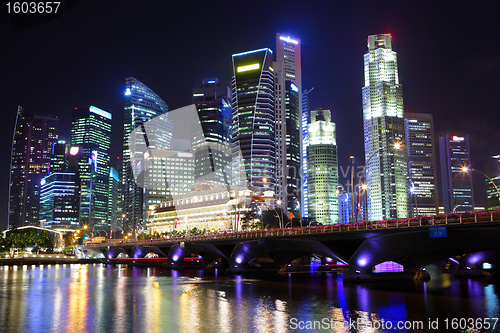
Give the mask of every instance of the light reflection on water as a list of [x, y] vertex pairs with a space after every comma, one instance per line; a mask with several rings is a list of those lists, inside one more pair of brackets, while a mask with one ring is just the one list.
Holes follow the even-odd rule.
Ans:
[[[447, 318], [499, 318], [499, 283], [486, 280], [468, 279], [456, 280], [451, 274], [431, 267], [429, 271], [433, 277], [429, 282], [416, 281], [369, 284], [342, 284], [342, 276], [333, 273], [313, 274], [292, 274], [255, 279], [239, 276], [206, 275], [203, 271], [171, 271], [155, 268], [129, 268], [125, 266], [83, 265], [54, 265], [50, 266], [0, 266], [0, 331], [13, 332], [214, 332], [291, 332], [291, 320], [317, 322], [335, 324], [336, 329], [322, 330], [332, 332], [390, 332], [364, 325], [355, 330], [343, 326], [344, 321], [359, 320], [365, 323], [383, 320], [395, 323], [399, 321], [421, 321], [427, 324], [429, 318], [440, 318], [441, 322]], [[411, 332], [427, 332], [423, 329]], [[309, 333], [313, 330], [297, 330]]]

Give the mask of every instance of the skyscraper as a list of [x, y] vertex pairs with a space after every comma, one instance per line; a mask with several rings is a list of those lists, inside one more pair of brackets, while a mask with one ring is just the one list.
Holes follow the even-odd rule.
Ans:
[[461, 213], [470, 211], [474, 211], [473, 189], [471, 172], [462, 172], [464, 167], [470, 168], [470, 160], [469, 139], [468, 135], [464, 137], [460, 137], [455, 135], [444, 134], [439, 139], [441, 174], [441, 186], [443, 198], [443, 204], [445, 213], [449, 213], [454, 212]]
[[20, 107], [14, 137], [11, 166], [10, 196], [9, 209], [9, 225], [17, 227], [28, 225], [39, 226], [40, 188], [41, 181], [48, 173], [52, 145], [58, 141], [59, 119], [49, 116], [31, 115], [23, 112]]
[[[124, 118], [123, 157], [122, 161], [123, 165], [122, 193], [123, 197], [123, 204], [122, 213], [125, 215], [123, 223], [125, 229], [128, 226], [134, 229], [137, 224], [144, 225], [147, 214], [147, 209], [145, 206], [143, 189], [135, 182], [134, 171], [137, 175], [141, 173], [141, 162], [144, 157], [144, 153], [148, 148], [163, 149], [169, 149], [173, 130], [172, 125], [167, 122], [166, 115], [168, 108], [167, 104], [152, 90], [143, 83], [132, 77], [126, 79]], [[159, 128], [149, 130], [146, 135], [145, 123], [161, 115], [165, 115], [165, 119], [151, 122], [150, 126]], [[142, 145], [146, 137], [148, 146], [144, 149], [137, 149], [136, 145]], [[134, 137], [130, 136], [134, 133]]]
[[364, 56], [364, 70], [365, 84], [362, 90], [364, 129], [365, 160], [370, 161], [366, 169], [366, 178], [369, 189], [368, 208], [368, 220], [376, 220], [407, 217], [408, 211], [407, 178], [407, 167], [404, 149], [395, 149], [394, 145], [405, 143], [405, 133], [404, 128], [402, 86], [399, 82], [396, 52], [392, 51], [391, 35], [386, 33], [381, 35], [369, 35], [368, 40], [368, 51]]
[[192, 92], [192, 101], [196, 106], [198, 117], [202, 132], [195, 132], [192, 144], [192, 150], [194, 154], [194, 178], [199, 182], [204, 182], [216, 187], [225, 187], [231, 184], [231, 129], [232, 111], [230, 105], [231, 93], [230, 82], [221, 82], [216, 78], [213, 80], [205, 80], [201, 83], [196, 84]]
[[[485, 179], [486, 183], [487, 205], [487, 210], [500, 210], [500, 205], [499, 198], [497, 190], [500, 186], [500, 159], [499, 161], [500, 156], [496, 155], [497, 156], [491, 156], [495, 159], [493, 161], [485, 163], [484, 168], [485, 174], [492, 180]], [[496, 188], [492, 183], [493, 182], [496, 186]]]
[[302, 145], [301, 151], [302, 155], [302, 179], [301, 200], [302, 216], [308, 217], [308, 193], [307, 172], [308, 168], [307, 159], [307, 147], [308, 143], [307, 132], [307, 126], [310, 122], [310, 110], [309, 99], [308, 94], [315, 88], [308, 90], [303, 90], [302, 95], [302, 113], [301, 117]]
[[80, 224], [89, 224], [89, 227], [104, 230], [110, 229], [107, 222], [108, 208], [109, 158], [112, 114], [108, 112], [93, 106], [86, 108], [76, 108], [73, 112], [71, 131], [71, 144], [81, 146], [83, 150], [83, 157], [79, 163], [79, 169], [81, 185], [80, 212]]
[[275, 75], [276, 99], [276, 122], [275, 126], [276, 136], [276, 168], [277, 186], [276, 197], [282, 200], [284, 211], [292, 212], [298, 217], [297, 204], [296, 200], [300, 200], [302, 174], [301, 169], [301, 111], [302, 105], [301, 58], [300, 39], [286, 36], [277, 32], [276, 37], [276, 58], [273, 64]]
[[308, 144], [307, 148], [308, 166], [308, 190], [309, 212], [309, 218], [324, 224], [333, 224], [338, 223], [339, 212], [338, 197], [336, 193], [338, 181], [338, 169], [337, 150], [335, 130], [335, 123], [331, 122], [331, 115], [330, 110], [313, 110], [311, 113], [311, 121], [308, 127]]
[[110, 230], [114, 230], [116, 231], [118, 227], [121, 227], [121, 225], [118, 225], [118, 192], [120, 186], [120, 182], [119, 173], [115, 168], [111, 167], [109, 168], [108, 191], [108, 207], [107, 222], [110, 227]]
[[437, 179], [437, 171], [433, 119], [432, 114], [414, 113], [405, 112], [404, 116], [405, 120], [406, 144], [406, 148], [408, 168], [409, 188], [410, 197], [409, 200], [410, 216], [434, 215], [438, 213], [439, 204], [438, 200]]
[[60, 140], [59, 143], [52, 146], [50, 163], [49, 174], [41, 179], [40, 204], [40, 222], [41, 226], [53, 229], [62, 230], [74, 230], [78, 229], [80, 222], [80, 190], [81, 186], [79, 174], [79, 163], [83, 155], [83, 149], [79, 146], [71, 146]]
[[264, 191], [270, 190], [275, 192], [276, 178], [275, 113], [275, 87], [272, 51], [267, 48], [232, 55], [233, 70], [232, 91], [232, 158], [233, 162], [232, 175], [234, 185], [245, 185], [247, 180], [250, 186], [255, 186]]

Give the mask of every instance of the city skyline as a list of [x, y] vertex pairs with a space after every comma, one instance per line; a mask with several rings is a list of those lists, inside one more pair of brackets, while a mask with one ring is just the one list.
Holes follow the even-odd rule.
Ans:
[[[460, 4], [451, 10], [454, 23], [441, 18], [448, 6], [436, 5], [436, 14], [430, 15], [425, 26], [419, 25], [409, 16], [425, 12], [425, 6], [394, 5], [379, 19], [364, 23], [367, 13], [358, 13], [349, 6], [324, 6], [324, 14], [316, 3], [303, 10], [303, 19], [281, 17], [265, 28], [231, 31], [214, 46], [207, 46], [206, 57], [202, 52], [190, 55], [191, 61], [197, 61], [193, 67], [181, 62], [182, 75], [163, 75], [173, 70], [176, 58], [159, 61], [152, 51], [145, 60], [132, 56], [112, 64], [106, 55], [123, 54], [121, 44], [137, 32], [130, 31], [121, 35], [108, 46], [98, 42], [104, 51], [83, 59], [78, 53], [73, 61], [51, 62], [44, 68], [40, 63], [57, 54], [69, 56], [92, 40], [94, 29], [104, 29], [108, 34], [114, 31], [112, 23], [122, 22], [131, 15], [128, 10], [151, 11], [132, 4], [127, 5], [117, 13], [117, 18], [104, 22], [99, 6], [84, 4], [77, 6], [64, 17], [28, 31], [12, 34], [5, 23], [0, 27], [9, 51], [2, 56], [5, 63], [14, 63], [4, 71], [8, 80], [2, 82], [2, 90], [8, 98], [1, 104], [7, 126], [3, 140], [10, 143], [17, 105], [21, 105], [29, 113], [59, 115], [63, 126], [61, 139], [69, 139], [68, 122], [71, 110], [80, 105], [97, 105], [110, 112], [118, 124], [123, 118], [123, 79], [133, 75], [152, 88], [173, 109], [190, 103], [190, 94], [193, 84], [207, 77], [217, 77], [223, 80], [230, 80], [230, 55], [236, 52], [274, 46], [275, 32], [281, 32], [300, 37], [302, 44], [302, 60], [303, 86], [316, 88], [309, 96], [311, 108], [324, 107], [332, 110], [332, 119], [338, 126], [339, 167], [348, 167], [350, 154], [354, 154], [356, 166], [363, 165], [361, 86], [362, 88], [362, 55], [365, 51], [364, 41], [369, 34], [391, 32], [398, 55], [398, 64], [401, 71], [400, 80], [405, 88], [405, 110], [433, 114], [437, 136], [442, 132], [470, 136], [471, 161], [474, 168], [482, 170], [483, 164], [492, 155], [498, 154], [498, 135], [492, 128], [498, 116], [492, 113], [494, 109], [495, 74], [500, 69], [494, 59], [498, 54], [498, 47], [492, 45], [492, 32], [485, 27], [499, 25], [493, 19], [491, 8], [471, 8], [481, 17], [480, 21]], [[316, 29], [303, 28], [314, 18], [320, 17], [328, 12], [355, 18], [352, 24], [341, 18], [335, 29], [326, 29], [322, 24]], [[49, 37], [44, 37], [48, 51], [37, 52], [35, 58], [23, 51], [40, 45], [34, 41], [40, 32], [49, 32]], [[75, 24], [87, 17], [91, 12], [97, 15], [96, 26], [84, 33]], [[481, 51], [459, 45], [459, 41], [473, 35], [481, 47]], [[60, 40], [80, 31], [84, 38], [70, 42], [62, 49]], [[118, 155], [117, 150], [121, 137], [115, 139], [119, 130], [112, 133], [112, 162]], [[338, 58], [330, 64], [321, 51], [322, 47], [339, 47], [329, 54]], [[160, 73], [147, 69], [146, 63], [164, 66]], [[174, 38], [173, 42], [187, 38], [194, 28], [190, 29]], [[0, 225], [6, 227], [7, 207], [0, 216]], [[474, 192], [484, 197], [479, 203], [486, 204], [484, 191], [475, 186]], [[200, 13], [196, 11], [188, 21], [191, 25]], [[421, 51], [422, 45], [433, 50], [432, 54]], [[170, 77], [178, 87], [174, 92], [169, 82]], [[485, 183], [476, 173], [474, 183]], [[5, 174], [9, 167], [2, 165], [0, 171]], [[466, 29], [467, 25], [457, 21], [477, 26], [473, 29]], [[28, 75], [25, 64], [35, 75]], [[63, 31], [66, 24], [69, 33]], [[342, 36], [342, 31], [351, 31]], [[91, 86], [89, 80], [96, 81]]]

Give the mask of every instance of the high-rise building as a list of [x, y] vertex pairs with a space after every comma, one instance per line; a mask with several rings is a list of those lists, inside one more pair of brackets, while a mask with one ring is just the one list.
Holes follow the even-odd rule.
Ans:
[[52, 145], [49, 174], [41, 179], [40, 210], [40, 222], [41, 226], [58, 230], [74, 230], [78, 229], [80, 221], [80, 190], [79, 163], [83, 155], [83, 149], [79, 146], [73, 146], [66, 144], [63, 140], [58, 143]]
[[111, 125], [112, 115], [108, 112], [93, 106], [86, 108], [76, 108], [73, 112], [71, 131], [71, 144], [81, 146], [83, 150], [83, 157], [79, 163], [79, 169], [81, 185], [80, 212], [80, 223], [88, 225], [92, 228], [104, 230], [108, 230], [109, 226], [107, 221], [108, 213], [108, 195], [109, 173], [109, 155], [111, 135]]
[[232, 91], [232, 181], [234, 185], [246, 185], [247, 180], [250, 186], [258, 187], [263, 191], [275, 191], [276, 181], [276, 157], [275, 134], [275, 88], [272, 50], [265, 48], [232, 55], [233, 70]]
[[311, 122], [308, 126], [308, 144], [307, 148], [308, 166], [308, 190], [309, 212], [309, 219], [313, 219], [323, 224], [333, 224], [338, 223], [339, 212], [338, 197], [336, 193], [338, 181], [338, 169], [337, 150], [335, 130], [335, 123], [331, 122], [331, 115], [330, 110], [313, 110], [311, 113]]
[[[491, 211], [492, 210], [500, 210], [500, 205], [498, 192], [497, 190], [500, 186], [500, 159], [499, 161], [500, 156], [496, 155], [497, 156], [493, 156], [494, 161], [489, 162], [485, 163], [484, 168], [484, 173], [488, 176], [490, 180], [485, 179], [486, 183], [487, 205], [487, 209]], [[496, 187], [491, 183], [493, 182], [496, 186]]]
[[10, 195], [9, 208], [9, 225], [17, 227], [28, 225], [39, 226], [40, 188], [41, 181], [48, 173], [52, 145], [58, 141], [59, 119], [49, 116], [32, 115], [25, 113], [19, 107], [13, 145], [11, 165]]
[[[123, 222], [123, 228], [129, 227], [135, 230], [137, 225], [145, 225], [145, 220], [148, 214], [146, 204], [144, 200], [144, 189], [137, 184], [135, 177], [141, 173], [141, 164], [146, 150], [151, 148], [156, 149], [170, 149], [170, 143], [172, 138], [173, 126], [168, 122], [166, 114], [168, 111], [168, 106], [154, 91], [141, 82], [131, 77], [126, 79], [124, 118], [123, 157], [122, 161], [123, 165], [122, 192], [123, 201], [122, 214], [125, 216]], [[165, 119], [156, 119], [159, 121], [150, 121], [162, 115]], [[143, 145], [145, 140], [147, 147], [137, 147]], [[146, 124], [148, 122], [148, 133], [146, 133]]]
[[231, 184], [231, 131], [232, 111], [230, 105], [231, 93], [230, 82], [221, 82], [216, 78], [213, 80], [205, 80], [201, 83], [196, 84], [192, 92], [192, 101], [196, 106], [198, 116], [201, 127], [201, 131], [195, 131], [192, 146], [192, 150], [194, 154], [194, 166], [195, 164], [194, 176], [197, 182], [205, 182], [211, 186], [220, 187], [226, 187]]
[[441, 186], [443, 198], [443, 202], [444, 210], [446, 214], [453, 212], [460, 213], [474, 211], [473, 189], [471, 172], [463, 172], [464, 167], [470, 168], [469, 136], [460, 137], [455, 135], [444, 134], [439, 139], [441, 174]]
[[[352, 216], [353, 209], [352, 205], [353, 203], [352, 196], [352, 192], [338, 191], [338, 205], [339, 203], [338, 212], [338, 223], [344, 224], [347, 223], [354, 223], [358, 221], [364, 221], [366, 216], [364, 216], [365, 207], [364, 206], [364, 201], [365, 200], [361, 199], [359, 207], [358, 218], [354, 217], [354, 221]], [[357, 203], [354, 200], [354, 205], [355, 205], [354, 209], [356, 210]], [[355, 198], [357, 195], [355, 193]]]
[[408, 168], [409, 190], [410, 195], [409, 202], [410, 216], [414, 217], [418, 216], [438, 214], [439, 201], [438, 201], [436, 156], [434, 135], [433, 118], [431, 114], [417, 113], [410, 113], [406, 112], [404, 115], [405, 121], [406, 143], [406, 148]]
[[301, 166], [301, 113], [302, 103], [301, 56], [300, 39], [286, 36], [277, 32], [276, 37], [276, 56], [273, 65], [275, 75], [276, 109], [275, 139], [276, 145], [276, 173], [277, 183], [276, 197], [283, 202], [283, 209], [289, 213], [293, 211], [294, 215], [298, 216], [299, 212], [296, 208], [301, 196], [302, 177]]
[[308, 169], [307, 160], [307, 147], [308, 143], [307, 132], [307, 126], [310, 122], [310, 110], [309, 99], [308, 95], [314, 88], [309, 90], [305, 89], [302, 93], [302, 113], [301, 117], [302, 145], [301, 152], [302, 156], [302, 181], [301, 198], [302, 216], [308, 217], [308, 194], [307, 173]]
[[365, 84], [362, 90], [364, 129], [365, 160], [369, 162], [366, 169], [366, 180], [369, 188], [368, 193], [368, 220], [378, 220], [394, 218], [405, 218], [408, 214], [407, 173], [406, 152], [402, 149], [394, 149], [395, 145], [405, 143], [405, 130], [403, 114], [403, 105], [402, 86], [399, 82], [396, 52], [392, 51], [391, 34], [386, 34], [368, 36], [368, 51], [364, 56], [364, 70]]
[[148, 189], [145, 193], [145, 200], [148, 211], [160, 206], [163, 201], [170, 200], [180, 195], [186, 194], [191, 192], [194, 179], [194, 154], [189, 152], [182, 151], [150, 149], [144, 155], [144, 186]]
[[107, 222], [110, 227], [110, 230], [114, 230], [116, 231], [118, 227], [122, 227], [118, 223], [118, 191], [120, 186], [120, 182], [119, 173], [115, 168], [111, 167], [109, 168], [108, 191], [108, 207]]

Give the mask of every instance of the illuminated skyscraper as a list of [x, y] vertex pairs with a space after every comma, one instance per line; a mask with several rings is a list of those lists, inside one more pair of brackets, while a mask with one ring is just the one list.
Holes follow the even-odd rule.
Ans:
[[233, 185], [245, 185], [247, 180], [250, 186], [255, 186], [264, 191], [270, 190], [275, 192], [276, 180], [276, 157], [275, 134], [275, 87], [272, 51], [267, 48], [232, 55], [233, 69], [232, 94], [232, 135]]
[[116, 231], [118, 227], [122, 227], [118, 223], [118, 191], [120, 187], [120, 183], [119, 172], [115, 168], [111, 167], [110, 168], [108, 183], [108, 209], [107, 222], [110, 227], [110, 230], [114, 230]]
[[302, 138], [301, 145], [302, 143], [301, 152], [302, 163], [301, 165], [302, 169], [302, 173], [301, 204], [301, 212], [303, 217], [308, 217], [308, 192], [307, 173], [308, 169], [307, 158], [307, 147], [308, 143], [307, 132], [307, 126], [310, 122], [310, 110], [308, 94], [315, 88], [313, 88], [309, 90], [303, 90], [302, 95], [302, 107], [301, 124]]
[[331, 115], [330, 110], [313, 110], [311, 113], [311, 121], [308, 127], [308, 144], [307, 148], [308, 168], [308, 190], [309, 212], [309, 218], [324, 224], [333, 224], [338, 223], [339, 211], [338, 197], [336, 192], [338, 181], [338, 169], [337, 150], [335, 130], [335, 123], [331, 123]]
[[405, 130], [403, 114], [403, 107], [402, 86], [399, 82], [396, 52], [392, 51], [391, 34], [369, 35], [368, 40], [368, 51], [364, 56], [364, 70], [365, 84], [362, 90], [364, 129], [365, 160], [367, 161], [371, 158], [366, 170], [368, 188], [368, 220], [378, 220], [394, 218], [404, 218], [408, 215], [407, 170], [406, 156], [404, 149], [395, 149], [394, 145], [398, 143], [403, 144], [405, 140]]
[[453, 212], [460, 213], [474, 211], [473, 189], [471, 172], [463, 172], [462, 168], [466, 167], [470, 169], [470, 161], [469, 136], [459, 137], [454, 135], [444, 134], [439, 140], [441, 172], [441, 186], [443, 197], [443, 204], [445, 213], [449, 213]]
[[48, 173], [52, 145], [58, 141], [59, 119], [54, 117], [25, 114], [20, 107], [18, 111], [17, 125], [15, 130], [11, 164], [10, 198], [9, 207], [9, 225], [17, 227], [28, 225], [39, 226], [40, 193], [40, 185], [41, 181]]
[[49, 174], [43, 178], [41, 182], [40, 207], [40, 222], [41, 226], [58, 230], [77, 230], [80, 224], [80, 190], [79, 163], [83, 155], [83, 149], [79, 146], [71, 146], [60, 140], [60, 143], [52, 145]]
[[437, 171], [433, 119], [432, 114], [414, 113], [405, 113], [406, 150], [408, 167], [409, 189], [410, 196], [409, 200], [410, 216], [434, 215], [438, 213], [439, 202], [438, 201], [437, 178]]
[[221, 82], [216, 78], [213, 80], [204, 80], [196, 85], [192, 92], [192, 101], [196, 106], [198, 116], [202, 131], [194, 133], [192, 145], [192, 150], [194, 154], [194, 177], [197, 182], [205, 182], [208, 186], [225, 187], [231, 184], [231, 131], [232, 111], [230, 105], [231, 93], [230, 82]]
[[292, 212], [299, 217], [299, 211], [297, 206], [301, 197], [302, 176], [301, 167], [301, 111], [302, 105], [301, 58], [300, 39], [286, 36], [277, 32], [276, 37], [276, 58], [273, 66], [275, 74], [276, 100], [276, 122], [275, 126], [276, 136], [276, 166], [277, 188], [276, 197], [282, 201], [284, 211]]
[[[123, 203], [122, 213], [125, 215], [123, 223], [124, 228], [128, 227], [135, 229], [137, 225], [145, 225], [145, 220], [147, 217], [147, 208], [144, 199], [144, 189], [139, 186], [135, 179], [134, 174], [139, 175], [142, 173], [141, 166], [144, 156], [144, 152], [149, 148], [158, 149], [170, 149], [170, 145], [173, 131], [173, 126], [169, 124], [166, 118], [166, 114], [168, 111], [168, 106], [156, 93], [144, 84], [134, 78], [126, 78], [125, 91], [124, 124], [123, 151], [123, 168], [122, 189]], [[151, 122], [145, 125], [145, 123], [153, 119], [162, 115], [165, 119]], [[143, 144], [146, 138], [147, 147], [141, 148], [135, 147]], [[146, 125], [148, 129], [146, 134]]]
[[73, 115], [71, 131], [71, 144], [81, 146], [83, 150], [83, 157], [79, 163], [79, 169], [81, 184], [81, 189], [80, 224], [88, 224], [90, 228], [103, 229], [110, 229], [107, 221], [108, 209], [109, 158], [109, 154], [111, 135], [111, 123], [112, 115], [108, 112], [91, 105], [89, 108], [78, 108], [73, 111]]

